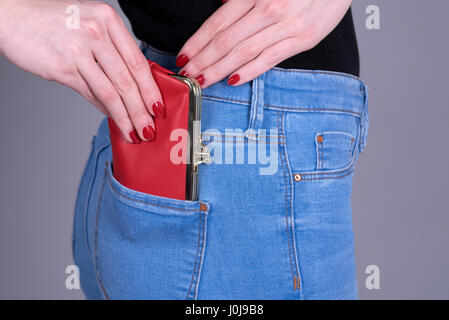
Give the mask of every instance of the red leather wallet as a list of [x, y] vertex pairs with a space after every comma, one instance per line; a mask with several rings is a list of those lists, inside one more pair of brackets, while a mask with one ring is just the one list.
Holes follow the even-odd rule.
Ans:
[[201, 90], [197, 81], [189, 77], [178, 75], [171, 71], [164, 68], [152, 61], [148, 61], [153, 76], [160, 90], [166, 111], [166, 117], [154, 119], [157, 135], [154, 140], [137, 144], [131, 144], [126, 140], [113, 120], [108, 117], [108, 122], [110, 134], [112, 151], [112, 165], [114, 176], [122, 185], [133, 190], [164, 197], [185, 200], [197, 200], [197, 180], [198, 176], [197, 164], [209, 161], [206, 150], [201, 143]]

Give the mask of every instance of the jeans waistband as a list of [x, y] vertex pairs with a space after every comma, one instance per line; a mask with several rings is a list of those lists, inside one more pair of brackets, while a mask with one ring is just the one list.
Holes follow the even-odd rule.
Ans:
[[[368, 121], [367, 103], [368, 99], [368, 89], [364, 81], [353, 75], [338, 72], [315, 70], [289, 69], [274, 67], [251, 81], [238, 86], [229, 86], [224, 79], [207, 88], [202, 90], [203, 98], [223, 100], [242, 105], [246, 105], [251, 108], [248, 129], [258, 130], [262, 121], [264, 108], [286, 112], [325, 112], [350, 114], [361, 119], [362, 131], [367, 129]], [[147, 58], [174, 72], [178, 72], [180, 68], [176, 66], [176, 54], [162, 51], [155, 48], [142, 41], [141, 50]], [[361, 140], [361, 150], [363, 150], [366, 139]]]

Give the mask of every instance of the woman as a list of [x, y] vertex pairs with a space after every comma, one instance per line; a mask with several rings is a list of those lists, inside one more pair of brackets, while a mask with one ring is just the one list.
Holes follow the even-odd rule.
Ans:
[[[28, 0], [2, 0], [0, 4], [0, 52], [18, 66], [46, 79], [62, 83], [79, 92], [99, 110], [114, 120], [129, 143], [148, 143], [157, 138], [157, 126], [170, 117], [145, 59], [150, 59], [173, 71], [196, 78], [202, 87], [202, 126], [204, 143], [221, 143], [227, 160], [199, 166], [199, 201], [183, 201], [137, 192], [124, 187], [114, 178], [111, 168], [112, 158], [106, 116], [98, 129], [79, 189], [76, 207], [73, 238], [75, 261], [79, 267], [83, 290], [88, 298], [187, 299], [357, 299], [350, 197], [355, 165], [366, 144], [368, 125], [367, 88], [359, 78], [358, 53], [350, 9], [351, 0], [265, 0], [125, 1], [119, 1], [142, 44], [139, 48], [115, 11], [105, 3], [88, 1]], [[245, 158], [255, 144], [270, 156], [253, 162]], [[233, 159], [234, 145], [236, 154], [243, 150], [243, 159]]]

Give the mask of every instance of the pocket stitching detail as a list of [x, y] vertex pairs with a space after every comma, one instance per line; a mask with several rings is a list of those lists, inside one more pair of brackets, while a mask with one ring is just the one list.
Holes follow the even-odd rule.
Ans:
[[[300, 180], [294, 180], [298, 182], [303, 181], [321, 180], [328, 179], [335, 179], [342, 178], [349, 175], [354, 171], [353, 168], [356, 162], [355, 162], [357, 155], [357, 144], [359, 140], [360, 134], [358, 133], [353, 142], [351, 149], [353, 153], [351, 159], [350, 163], [345, 167], [341, 169], [331, 170], [327, 171], [297, 172], [296, 174], [300, 175]], [[360, 130], [360, 126], [359, 128], [358, 130]]]
[[[355, 138], [352, 134], [342, 131], [324, 131], [322, 132], [317, 132], [315, 136], [316, 151], [317, 159], [317, 163], [316, 170], [317, 174], [338, 173], [338, 170], [343, 170], [348, 169], [353, 161], [355, 155], [355, 151], [354, 144]], [[318, 139], [319, 136], [326, 136], [329, 135], [344, 135], [350, 137], [350, 146], [349, 150], [350, 156], [350, 160], [343, 169], [341, 168], [329, 170], [321, 172], [317, 172], [320, 170], [323, 170], [324, 164], [324, 144], [326, 140], [319, 142]], [[308, 173], [303, 173], [306, 174]]]
[[[292, 274], [294, 290], [301, 289], [302, 276], [300, 275], [299, 264], [295, 240], [294, 223], [293, 215], [294, 209], [292, 200], [294, 191], [291, 179], [292, 175], [290, 165], [288, 159], [287, 142], [283, 147], [283, 152], [279, 152], [279, 156], [284, 173], [285, 195], [285, 207], [286, 229], [286, 233], [287, 239], [289, 260]], [[286, 140], [284, 129], [285, 112], [281, 112], [277, 111], [277, 124], [278, 132], [282, 132], [281, 134]], [[289, 216], [288, 203], [290, 204], [290, 218]], [[298, 292], [302, 297], [302, 290]]]
[[[194, 267], [191, 280], [187, 294], [186, 299], [188, 299], [193, 282], [194, 284], [193, 291], [193, 299], [195, 300], [197, 296], [197, 291], [200, 276], [200, 270], [202, 266], [202, 260], [204, 252], [205, 241], [206, 219], [209, 206], [206, 202], [207, 210], [200, 209], [200, 216], [198, 230], [198, 240]], [[107, 300], [111, 300], [111, 299], [104, 285], [98, 263], [98, 228], [101, 204], [103, 199], [106, 176], [112, 189], [122, 196], [122, 194], [115, 190], [111, 183], [111, 180], [105, 167], [105, 170], [100, 191], [95, 219], [94, 248], [94, 265], [96, 273], [96, 278], [102, 293]], [[183, 208], [178, 210], [184, 210]]]
[[[195, 259], [194, 267], [191, 280], [188, 291], [186, 297], [188, 300], [192, 286], [196, 276], [196, 279], [193, 291], [193, 298], [195, 301], [197, 292], [197, 287], [199, 280], [199, 271], [201, 263], [202, 258], [201, 260], [202, 250], [199, 249], [204, 247], [204, 234], [206, 221], [205, 220], [205, 215], [203, 211], [201, 211], [200, 218], [200, 220], [198, 230], [198, 241]], [[199, 257], [199, 262], [198, 260]]]
[[87, 251], [90, 256], [92, 252], [89, 242], [88, 219], [88, 212], [89, 206], [91, 199], [93, 187], [97, 178], [98, 159], [100, 155], [110, 144], [102, 146], [97, 150], [95, 150], [95, 145], [96, 135], [95, 135], [92, 142], [93, 146], [92, 147], [92, 152], [91, 156], [94, 156], [94, 160], [93, 177], [91, 182], [89, 186], [83, 217], [84, 233], [84, 238], [86, 245]]
[[304, 176], [313, 175], [311, 174], [300, 174], [301, 176], [301, 181], [305, 180], [306, 181], [318, 180], [329, 179], [335, 179], [342, 178], [352, 173], [353, 171], [354, 170], [349, 170], [349, 168], [347, 169], [342, 171], [342, 172], [349, 171], [341, 175], [335, 176], [314, 177], [308, 178], [304, 178]]
[[99, 272], [98, 259], [98, 225], [100, 209], [103, 196], [106, 177], [106, 171], [104, 177], [103, 175], [103, 179], [100, 191], [96, 214], [95, 219], [94, 243], [94, 263], [96, 275], [96, 278], [102, 293], [107, 300], [111, 300], [105, 288], [104, 284], [102, 280], [100, 270]]
[[186, 209], [169, 206], [163, 205], [158, 204], [145, 201], [138, 199], [134, 199], [128, 196], [123, 194], [114, 187], [111, 180], [110, 176], [107, 173], [107, 167], [105, 167], [105, 173], [108, 179], [108, 181], [112, 190], [119, 195], [119, 196], [131, 201], [147, 205], [150, 205], [165, 208], [171, 209], [179, 211], [186, 211], [190, 212], [203, 211], [199, 209], [201, 208], [195, 209]]

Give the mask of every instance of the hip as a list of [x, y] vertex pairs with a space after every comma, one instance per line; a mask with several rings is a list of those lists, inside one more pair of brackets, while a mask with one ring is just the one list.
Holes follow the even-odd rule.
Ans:
[[[228, 86], [224, 80], [202, 91], [202, 137], [211, 152], [212, 163], [199, 166], [199, 201], [182, 201], [137, 192], [120, 185], [114, 178], [110, 166], [112, 159], [106, 118], [102, 123], [96, 135], [78, 194], [74, 231], [74, 249], [76, 260], [83, 264], [86, 273], [91, 272], [104, 298], [193, 299], [346, 299], [356, 297], [356, 293], [351, 204], [352, 180], [359, 155], [366, 145], [368, 124], [367, 89], [363, 82], [350, 75], [319, 71], [273, 68], [249, 83], [236, 87]], [[176, 72], [175, 57], [144, 46], [143, 51], [146, 57]]]

